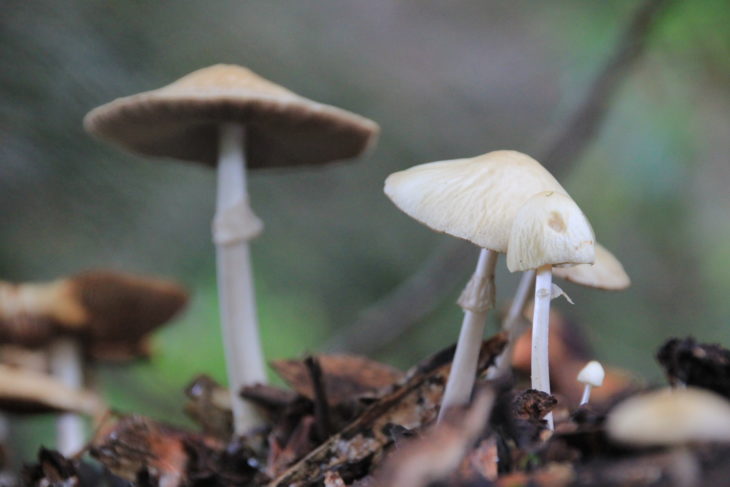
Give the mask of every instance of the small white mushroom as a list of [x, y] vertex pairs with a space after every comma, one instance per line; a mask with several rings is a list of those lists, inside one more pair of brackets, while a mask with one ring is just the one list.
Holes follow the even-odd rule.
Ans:
[[585, 385], [583, 394], [581, 399], [579, 405], [583, 405], [589, 402], [592, 387], [600, 387], [603, 383], [605, 376], [605, 371], [601, 364], [597, 361], [589, 361], [579, 373], [577, 377], [577, 381]]

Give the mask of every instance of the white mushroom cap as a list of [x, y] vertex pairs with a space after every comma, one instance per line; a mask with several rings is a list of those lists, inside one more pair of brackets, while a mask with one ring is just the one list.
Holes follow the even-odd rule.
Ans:
[[632, 397], [624, 401], [612, 410], [607, 420], [607, 431], [610, 437], [618, 441], [639, 446], [664, 445], [678, 445], [695, 441], [730, 442], [730, 402], [718, 395], [703, 389], [689, 387], [685, 389], [664, 389]]
[[626, 288], [632, 283], [619, 260], [603, 246], [596, 242], [595, 245], [595, 262], [592, 264], [581, 264], [569, 267], [557, 268], [553, 269], [553, 274], [568, 281], [585, 286], [606, 290], [621, 290]]
[[400, 209], [413, 218], [435, 230], [468, 240], [481, 247], [499, 252], [506, 253], [512, 221], [522, 204], [533, 195], [542, 191], [566, 192], [546, 169], [530, 156], [514, 151], [501, 150], [492, 152], [472, 158], [434, 162], [420, 165], [391, 174], [385, 181], [385, 193]]
[[568, 196], [562, 193], [551, 191], [545, 191], [532, 196], [517, 212], [511, 230], [507, 255], [507, 266], [511, 272], [535, 269], [545, 265], [556, 265], [593, 263], [595, 258], [594, 244], [595, 238], [593, 231], [587, 219], [575, 202]]
[[576, 381], [596, 387], [600, 387], [603, 383], [605, 376], [605, 371], [601, 364], [597, 361], [589, 361], [579, 373]]

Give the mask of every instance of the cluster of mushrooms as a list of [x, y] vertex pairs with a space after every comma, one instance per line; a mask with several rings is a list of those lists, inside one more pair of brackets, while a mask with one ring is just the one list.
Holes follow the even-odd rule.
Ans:
[[[215, 65], [192, 73], [163, 88], [118, 99], [92, 110], [83, 121], [88, 133], [137, 154], [196, 162], [217, 170], [217, 204], [211, 232], [216, 251], [221, 324], [224, 339], [234, 437], [245, 436], [263, 423], [257, 408], [239, 395], [243, 387], [266, 383], [266, 367], [260, 343], [248, 242], [262, 233], [263, 225], [251, 208], [246, 187], [246, 170], [320, 164], [359, 156], [374, 144], [379, 129], [375, 122], [341, 109], [308, 100], [237, 65]], [[471, 402], [488, 311], [495, 307], [495, 270], [499, 254], [505, 254], [508, 270], [524, 273], [502, 325], [508, 344], [484, 375], [496, 381], [509, 375], [519, 341], [526, 328], [524, 318], [534, 284], [530, 348], [532, 388], [550, 394], [549, 345], [550, 301], [560, 296], [570, 299], [552, 280], [553, 275], [586, 286], [610, 290], [624, 289], [631, 283], [619, 261], [595, 240], [594, 232], [585, 215], [559, 182], [535, 159], [516, 151], [498, 150], [477, 157], [422, 164], [390, 175], [385, 182], [385, 193], [399, 209], [430, 228], [472, 242], [481, 249], [475, 271], [457, 301], [465, 313], [436, 423]], [[176, 315], [188, 299], [184, 290], [173, 282], [98, 271], [44, 284], [0, 284], [0, 342], [43, 351], [48, 361], [36, 370], [0, 365], [0, 389], [9, 396], [16, 393], [19, 403], [30, 402], [32, 384], [47, 401], [36, 409], [67, 412], [59, 418], [59, 450], [67, 456], [82, 449], [85, 439], [78, 414], [104, 415], [105, 406], [98, 396], [84, 388], [82, 359], [123, 359], [144, 356], [150, 332]], [[661, 401], [674, 409], [665, 421], [682, 422], [682, 404], [706, 393], [688, 389], [684, 391], [662, 391], [651, 397], [636, 397], [615, 409], [607, 424], [617, 439], [631, 442], [647, 420], [643, 412], [648, 401]], [[600, 363], [580, 363], [577, 380], [585, 386], [579, 405], [589, 402], [591, 388], [601, 386], [605, 375]], [[712, 397], [708, 411], [721, 419], [705, 432], [718, 438], [730, 431], [730, 408], [726, 400]], [[549, 430], [554, 428], [552, 414], [543, 417]]]

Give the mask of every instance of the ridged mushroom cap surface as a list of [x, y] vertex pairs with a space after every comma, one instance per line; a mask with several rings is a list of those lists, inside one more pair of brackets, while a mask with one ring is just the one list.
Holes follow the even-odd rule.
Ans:
[[532, 195], [544, 191], [566, 192], [556, 179], [538, 162], [529, 156], [515, 151], [500, 150], [472, 158], [433, 162], [420, 165], [391, 174], [385, 181], [385, 193], [403, 212], [434, 230], [468, 240], [481, 247], [503, 253], [507, 252], [508, 241], [513, 220], [518, 210]]
[[553, 269], [553, 275], [574, 283], [588, 287], [605, 290], [612, 290], [616, 291], [625, 289], [630, 286], [631, 281], [622, 264], [613, 254], [597, 242], [595, 244], [595, 262], [592, 264], [581, 264], [569, 267], [557, 268]]
[[0, 411], [23, 414], [29, 414], [68, 411], [91, 415], [99, 415], [105, 408], [103, 402], [97, 395], [89, 391], [70, 388], [47, 375], [33, 371], [29, 371], [0, 364]]
[[535, 195], [522, 206], [515, 216], [510, 235], [507, 254], [507, 267], [512, 272], [536, 269], [545, 265], [568, 265], [593, 263], [595, 256], [594, 246], [595, 236], [588, 220], [574, 201], [567, 195], [552, 191], [546, 191]]
[[89, 111], [84, 120], [85, 130], [98, 137], [138, 154], [192, 161], [212, 166], [217, 163], [219, 126], [224, 123], [240, 123], [246, 127], [246, 151], [248, 168], [257, 168], [318, 164], [357, 156], [372, 145], [379, 131], [378, 125], [369, 119], [341, 109], [309, 100], [261, 77], [244, 67], [220, 64], [198, 70], [162, 88], [118, 99]]
[[639, 446], [670, 445], [679, 445], [691, 442], [713, 441], [718, 442], [730, 442], [730, 402], [715, 393], [702, 389], [690, 387], [684, 389], [664, 389], [644, 394], [633, 396], [617, 405], [609, 414], [606, 426], [609, 436], [615, 440], [628, 444]]

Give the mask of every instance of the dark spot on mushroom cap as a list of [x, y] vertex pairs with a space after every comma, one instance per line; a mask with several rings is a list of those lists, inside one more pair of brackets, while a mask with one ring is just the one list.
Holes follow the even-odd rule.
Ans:
[[561, 215], [557, 212], [553, 211], [550, 215], [550, 217], [548, 221], [548, 225], [555, 231], [563, 234], [566, 230], [566, 225]]

